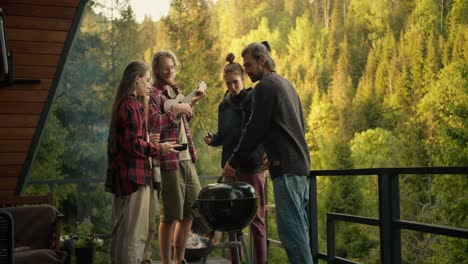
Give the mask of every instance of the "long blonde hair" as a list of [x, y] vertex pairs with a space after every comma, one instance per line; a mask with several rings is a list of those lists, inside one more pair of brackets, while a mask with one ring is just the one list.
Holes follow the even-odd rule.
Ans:
[[123, 73], [117, 91], [114, 101], [112, 109], [111, 121], [110, 122], [108, 149], [111, 155], [115, 155], [117, 151], [116, 130], [116, 125], [117, 117], [120, 105], [128, 96], [128, 95], [134, 91], [135, 87], [136, 80], [138, 77], [142, 77], [150, 70], [149, 66], [145, 63], [141, 61], [134, 61], [128, 64]]

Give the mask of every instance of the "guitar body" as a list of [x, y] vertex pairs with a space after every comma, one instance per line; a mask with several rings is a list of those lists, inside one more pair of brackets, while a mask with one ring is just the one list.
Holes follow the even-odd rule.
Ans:
[[184, 98], [185, 100], [185, 96], [183, 94], [179, 94], [173, 99], [169, 99], [164, 102], [164, 106], [163, 107], [165, 112], [169, 112], [172, 106], [177, 104], [184, 103], [185, 103]]
[[204, 92], [207, 88], [206, 84], [202, 81], [203, 82], [200, 82], [198, 86], [197, 85], [198, 90], [195, 90], [185, 97], [183, 94], [178, 94], [175, 99], [170, 99], [166, 100], [163, 106], [165, 112], [169, 112], [172, 106], [176, 104], [185, 103], [191, 103], [192, 99], [200, 92]]

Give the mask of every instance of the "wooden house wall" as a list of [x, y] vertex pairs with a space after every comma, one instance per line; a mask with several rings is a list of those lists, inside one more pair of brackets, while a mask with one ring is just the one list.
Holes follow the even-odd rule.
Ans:
[[65, 53], [66, 42], [72, 28], [73, 22], [79, 6], [80, 0], [0, 0], [0, 6], [3, 10], [6, 29], [7, 48], [13, 52], [13, 67], [14, 79], [35, 79], [41, 82], [33, 84], [23, 84], [19, 83], [6, 86], [0, 85], [0, 195], [14, 194], [21, 179], [27, 166], [26, 161], [33, 156], [35, 146], [34, 142], [40, 137], [42, 123], [45, 119], [43, 115], [53, 97], [54, 89], [52, 85], [58, 83], [57, 69], [66, 61], [61, 57]]

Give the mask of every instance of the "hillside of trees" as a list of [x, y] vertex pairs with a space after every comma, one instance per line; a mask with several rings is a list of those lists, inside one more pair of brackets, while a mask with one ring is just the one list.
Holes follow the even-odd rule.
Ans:
[[[269, 40], [277, 72], [290, 80], [300, 95], [306, 120], [306, 137], [311, 156], [312, 170], [361, 168], [441, 166], [468, 166], [468, 0], [313, 0], [173, 0], [169, 14], [158, 21], [147, 19], [138, 24], [128, 0], [109, 0], [104, 1], [90, 1], [65, 67], [58, 91], [31, 174], [30, 180], [87, 178], [104, 179], [107, 163], [106, 151], [110, 109], [120, 76], [125, 66], [132, 60], [143, 60], [150, 64], [154, 52], [161, 49], [172, 49], [181, 63], [176, 78], [184, 93], [189, 93], [201, 79], [208, 84], [207, 97], [197, 106], [196, 117], [190, 124], [200, 159], [196, 164], [199, 175], [216, 175], [220, 173], [220, 150], [206, 147], [201, 136], [217, 129], [217, 108], [226, 89], [222, 81], [222, 72], [227, 52], [234, 52], [242, 64], [241, 51], [249, 42]], [[403, 175], [400, 179], [402, 219], [468, 228], [468, 176]], [[325, 212], [347, 213], [372, 217], [378, 217], [377, 177], [321, 177], [318, 181], [320, 251], [326, 252]], [[403, 263], [468, 263], [467, 240], [402, 231]], [[363, 263], [379, 263], [378, 228], [359, 225], [337, 225], [337, 255]], [[95, 184], [92, 193], [92, 220], [100, 233], [110, 233], [112, 211], [110, 194], [104, 192], [101, 184]], [[77, 185], [64, 185], [56, 189], [56, 204], [65, 215], [65, 229], [76, 221]], [[270, 252], [270, 263], [286, 263], [284, 251], [275, 249]], [[269, 218], [269, 238], [278, 239], [273, 216]], [[47, 189], [43, 186], [29, 185], [26, 193], [44, 193]], [[274, 204], [270, 181], [269, 202]]]

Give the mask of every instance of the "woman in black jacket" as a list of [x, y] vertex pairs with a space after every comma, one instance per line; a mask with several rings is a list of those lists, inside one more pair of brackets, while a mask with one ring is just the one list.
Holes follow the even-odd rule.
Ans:
[[[226, 58], [228, 62], [224, 69], [224, 79], [228, 90], [218, 108], [218, 132], [215, 134], [207, 134], [204, 138], [205, 143], [211, 146], [222, 146], [222, 154], [221, 167], [223, 168], [237, 145], [240, 139], [244, 127], [248, 121], [250, 116], [252, 107], [253, 88], [244, 89], [244, 71], [241, 65], [233, 62], [235, 57], [233, 53], [229, 53]], [[259, 146], [247, 157], [243, 159], [242, 164], [236, 172], [236, 180], [245, 182], [253, 186], [259, 197], [259, 204], [256, 216], [251, 224], [251, 228], [254, 241], [255, 263], [260, 264], [266, 263], [267, 256], [266, 245], [265, 212], [264, 190], [265, 178], [265, 170], [264, 166], [265, 158], [263, 147]], [[237, 264], [237, 260], [231, 251], [231, 260], [233, 264]]]

